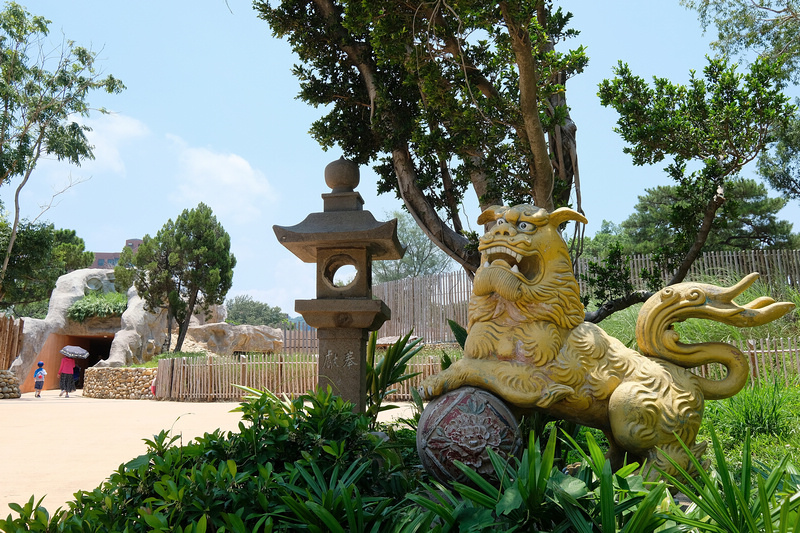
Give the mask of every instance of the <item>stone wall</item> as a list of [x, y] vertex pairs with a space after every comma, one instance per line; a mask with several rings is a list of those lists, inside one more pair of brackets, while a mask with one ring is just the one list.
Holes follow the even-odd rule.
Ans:
[[157, 368], [144, 368], [110, 367], [102, 368], [92, 367], [85, 370], [83, 396], [88, 397], [106, 399], [153, 399], [150, 387], [157, 373]]
[[19, 398], [21, 396], [18, 378], [16, 376], [11, 370], [0, 370], [0, 399]]

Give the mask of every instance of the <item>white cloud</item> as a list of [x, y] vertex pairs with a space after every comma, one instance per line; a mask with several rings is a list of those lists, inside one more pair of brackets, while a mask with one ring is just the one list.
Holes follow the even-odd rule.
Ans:
[[178, 146], [178, 159], [177, 192], [173, 194], [173, 199], [184, 205], [195, 205], [202, 201], [211, 207], [219, 218], [226, 219], [241, 224], [251, 222], [260, 216], [265, 203], [272, 203], [275, 197], [274, 190], [263, 173], [251, 166], [249, 162], [237, 154], [215, 152], [207, 148], [191, 147], [177, 137], [167, 136]]
[[92, 129], [87, 135], [88, 140], [94, 147], [93, 152], [95, 156], [94, 160], [86, 162], [83, 167], [91, 173], [109, 172], [121, 175], [125, 175], [125, 164], [119, 148], [129, 141], [145, 137], [150, 133], [145, 124], [134, 118], [119, 114], [108, 114], [85, 120], [85, 124]]

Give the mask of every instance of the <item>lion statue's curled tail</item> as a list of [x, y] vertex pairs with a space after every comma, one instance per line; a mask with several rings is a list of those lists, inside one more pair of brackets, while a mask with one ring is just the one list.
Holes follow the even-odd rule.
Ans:
[[[495, 223], [480, 240], [481, 264], [474, 279], [464, 357], [445, 370], [425, 380], [420, 389], [428, 400], [463, 386], [476, 386], [494, 393], [521, 411], [536, 410], [603, 430], [610, 443], [609, 455], [616, 467], [626, 458], [650, 465], [649, 476], [657, 475], [653, 466], [675, 473], [665, 454], [691, 472], [691, 462], [675, 435], [700, 459], [707, 444], [695, 442], [706, 399], [720, 399], [734, 395], [745, 385], [749, 371], [748, 361], [738, 349], [725, 343], [682, 344], [671, 324], [690, 318], [705, 318], [744, 328], [770, 322], [794, 308], [793, 304], [763, 297], [741, 306], [732, 301], [759, 277], [752, 273], [730, 288], [691, 282], [672, 285], [656, 293], [642, 306], [635, 331], [641, 354], [628, 348], [593, 323], [584, 322], [584, 311], [568, 250], [557, 228], [568, 220], [587, 222], [582, 215], [566, 207], [550, 212], [532, 205], [492, 206], [477, 219], [480, 224]], [[688, 369], [710, 363], [721, 363], [727, 370], [726, 377], [718, 381], [701, 378]]]

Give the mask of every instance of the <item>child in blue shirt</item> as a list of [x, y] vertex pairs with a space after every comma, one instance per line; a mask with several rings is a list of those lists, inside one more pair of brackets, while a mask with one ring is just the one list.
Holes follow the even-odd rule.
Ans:
[[46, 370], [44, 369], [44, 365], [43, 361], [38, 361], [38, 368], [34, 372], [34, 377], [35, 397], [40, 398], [44, 383], [45, 377], [47, 374]]

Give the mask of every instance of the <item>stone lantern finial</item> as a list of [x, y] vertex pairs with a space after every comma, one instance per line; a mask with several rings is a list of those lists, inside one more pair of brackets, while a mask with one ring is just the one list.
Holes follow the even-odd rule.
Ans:
[[326, 166], [324, 174], [326, 184], [331, 189], [333, 193], [353, 192], [360, 182], [360, 173], [358, 165], [342, 157]]

